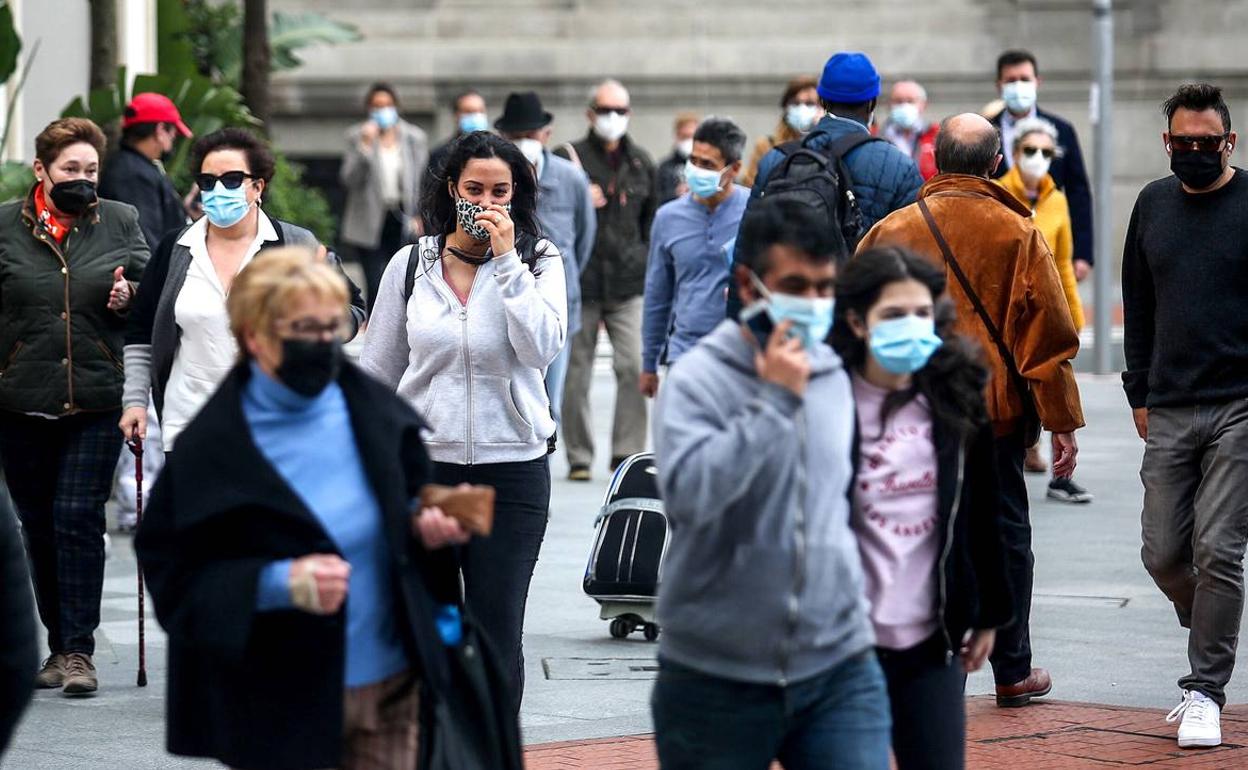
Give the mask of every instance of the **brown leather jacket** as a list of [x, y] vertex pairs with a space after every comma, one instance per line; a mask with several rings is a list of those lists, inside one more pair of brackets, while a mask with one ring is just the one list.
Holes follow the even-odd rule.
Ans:
[[[1070, 362], [1079, 350], [1079, 340], [1048, 245], [1033, 222], [1030, 210], [1007, 191], [986, 179], [967, 175], [941, 174], [928, 181], [919, 191], [918, 200], [925, 200], [966, 276], [1004, 338], [1032, 392], [1042, 424], [1052, 432], [1067, 433], [1084, 426], [1080, 398]], [[951, 270], [946, 268], [949, 295], [957, 307], [959, 332], [976, 341], [985, 353], [992, 375], [986, 396], [988, 411], [998, 436], [1014, 431], [1022, 415], [1022, 403], [994, 343]], [[940, 264], [945, 261], [917, 203], [896, 211], [875, 225], [860, 242], [859, 252], [881, 244], [906, 246]]]

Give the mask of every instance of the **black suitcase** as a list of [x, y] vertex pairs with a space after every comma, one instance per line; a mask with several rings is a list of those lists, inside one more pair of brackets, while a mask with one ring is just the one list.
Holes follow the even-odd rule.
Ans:
[[657, 471], [652, 453], [641, 453], [627, 458], [617, 469], [608, 488], [603, 505], [595, 521], [597, 532], [583, 581], [584, 592], [600, 603], [600, 618], [611, 621], [610, 632], [613, 637], [623, 638], [641, 627], [647, 640], [654, 641], [660, 631], [654, 617], [654, 602], [669, 541], [669, 530], [657, 484]]

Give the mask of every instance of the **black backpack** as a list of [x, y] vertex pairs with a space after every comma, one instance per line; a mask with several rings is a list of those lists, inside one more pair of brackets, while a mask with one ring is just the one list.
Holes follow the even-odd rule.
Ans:
[[863, 132], [856, 132], [835, 140], [827, 149], [816, 149], [806, 145], [813, 135], [775, 147], [784, 156], [768, 177], [759, 197], [774, 198], [797, 201], [814, 209], [818, 215], [837, 226], [833, 228], [833, 234], [839, 241], [845, 257], [853, 253], [867, 229], [853, 190], [853, 181], [843, 158], [851, 151], [868, 142], [885, 140]]

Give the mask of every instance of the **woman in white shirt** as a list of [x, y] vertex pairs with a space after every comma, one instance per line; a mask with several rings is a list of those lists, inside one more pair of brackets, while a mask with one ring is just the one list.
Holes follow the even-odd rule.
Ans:
[[[161, 421], [163, 447], [167, 454], [175, 448], [177, 438], [238, 361], [238, 347], [230, 331], [225, 303], [235, 276], [264, 248], [289, 246], [321, 247], [311, 231], [268, 217], [261, 209], [264, 190], [273, 177], [276, 164], [267, 143], [244, 129], [226, 128], [198, 139], [192, 150], [191, 167], [200, 170], [196, 177], [206, 215], [183, 230], [166, 235], [152, 259], [127, 323], [125, 354], [125, 384], [121, 430], [127, 436], [145, 437], [149, 389]], [[364, 319], [363, 303], [358, 290], [351, 283], [353, 335]], [[335, 256], [326, 256], [341, 271]]]
[[532, 167], [514, 144], [483, 131], [461, 136], [451, 148], [440, 178], [433, 180], [423, 204], [427, 236], [396, 253], [383, 275], [360, 363], [415, 407], [431, 426], [424, 440], [434, 464], [434, 482], [484, 484], [497, 489], [494, 529], [489, 537], [473, 539], [461, 552], [467, 609], [496, 647], [513, 684], [517, 711], [523, 684], [522, 628], [527, 592], [545, 531], [550, 495], [549, 453], [556, 428], [544, 385], [544, 371], [564, 345], [566, 334], [566, 293], [562, 261], [556, 248], [541, 237], [536, 211], [537, 187]]

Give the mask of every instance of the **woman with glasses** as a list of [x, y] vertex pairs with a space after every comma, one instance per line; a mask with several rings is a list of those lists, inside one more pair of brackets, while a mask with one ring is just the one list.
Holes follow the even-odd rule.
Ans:
[[[156, 250], [127, 326], [125, 353], [126, 380], [120, 429], [126, 437], [145, 437], [149, 389], [161, 422], [164, 452], [174, 451], [179, 435], [234, 365], [238, 350], [229, 331], [225, 304], [236, 276], [262, 249], [290, 245], [321, 249], [314, 235], [303, 228], [268, 217], [261, 208], [264, 192], [275, 172], [275, 159], [266, 143], [246, 130], [228, 127], [198, 139], [192, 149], [191, 161], [205, 216], [183, 230], [167, 235]], [[357, 288], [348, 281], [352, 295], [351, 338], [364, 319], [363, 301]], [[336, 255], [325, 257], [341, 271]]]
[[[121, 354], [126, 313], [131, 310], [134, 282], [143, 279], [149, 252], [134, 207], [97, 198], [98, 171], [106, 140], [100, 128], [85, 118], [64, 118], [50, 123], [35, 139], [34, 182], [25, 196], [0, 206], [0, 461], [25, 534], [40, 618], [47, 631], [48, 656], [34, 685], [77, 696], [97, 691], [98, 681], [93, 659], [104, 577], [105, 549], [105, 510], [122, 441], [114, 429], [122, 404]], [[26, 591], [25, 586], [5, 583], [0, 591]]]
[[[1066, 196], [1058, 189], [1049, 171], [1052, 162], [1060, 153], [1057, 127], [1043, 118], [1027, 118], [1016, 123], [1012, 165], [1009, 172], [995, 181], [1032, 209], [1035, 224], [1050, 247], [1076, 329], [1083, 328], [1084, 318], [1073, 261], [1072, 223]], [[1050, 499], [1070, 503], [1088, 503], [1094, 498], [1071, 478], [1051, 478], [1047, 495]], [[1028, 472], [1043, 473], [1048, 471], [1037, 444], [1026, 451], [1025, 467]]]
[[514, 708], [518, 714], [523, 681], [522, 628], [528, 589], [546, 528], [551, 485], [548, 458], [556, 428], [544, 383], [544, 371], [560, 352], [566, 337], [566, 285], [559, 251], [541, 236], [537, 215], [537, 182], [531, 165], [514, 144], [491, 133], [475, 132], [458, 138], [422, 206], [427, 235], [396, 254], [385, 271], [360, 360], [363, 367], [415, 407], [431, 425], [426, 438], [437, 484], [485, 484], [497, 490], [493, 533], [473, 540], [461, 553], [466, 606], [497, 651], [514, 692]]
[[811, 76], [801, 76], [790, 80], [780, 100], [781, 117], [772, 133], [757, 140], [752, 154], [740, 179], [740, 184], [746, 187], [753, 187], [761, 159], [776, 146], [801, 139], [817, 124], [823, 112], [817, 91], [818, 80]]
[[[167, 746], [173, 754], [215, 758], [234, 768], [405, 770], [416, 766], [421, 694], [436, 697], [447, 690], [448, 671], [444, 647], [458, 632], [458, 578], [448, 545], [468, 542], [467, 531], [437, 508], [426, 508], [414, 519], [411, 504], [431, 477], [418, 415], [386, 388], [343, 359], [342, 346], [354, 324], [347, 305], [348, 285], [339, 272], [302, 247], [260, 253], [233, 281], [227, 304], [228, 330], [240, 354], [213, 396], [184, 430], [178, 448], [153, 490], [150, 506], [139, 527], [135, 546], [161, 624], [168, 634]], [[442, 631], [434, 618], [448, 618]]]

